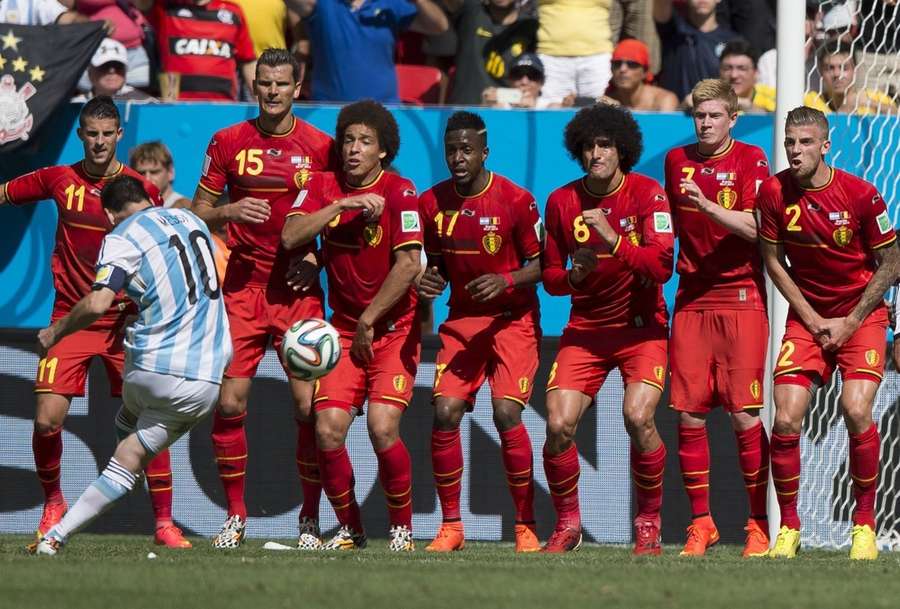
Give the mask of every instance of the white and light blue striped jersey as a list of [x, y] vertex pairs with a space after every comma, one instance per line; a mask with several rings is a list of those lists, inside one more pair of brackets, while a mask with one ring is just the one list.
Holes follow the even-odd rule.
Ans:
[[127, 295], [139, 306], [139, 318], [127, 329], [124, 343], [127, 364], [147, 371], [221, 384], [222, 375], [231, 358], [232, 350], [229, 327], [215, 266], [211, 236], [205, 223], [189, 210], [150, 207], [130, 216], [105, 237], [100, 252], [95, 286], [106, 286], [117, 290], [123, 285]]

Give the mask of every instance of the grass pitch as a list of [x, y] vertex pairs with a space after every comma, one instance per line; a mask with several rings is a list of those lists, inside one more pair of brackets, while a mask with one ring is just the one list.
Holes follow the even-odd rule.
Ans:
[[[55, 558], [28, 556], [23, 547], [33, 539], [22, 535], [0, 535], [0, 607], [21, 608], [31, 607], [140, 609], [188, 608], [230, 609], [335, 607], [341, 609], [471, 608], [496, 607], [557, 609], [567, 607], [675, 608], [757, 609], [792, 608], [900, 608], [900, 554], [883, 553], [877, 562], [863, 564], [851, 563], [844, 552], [811, 551], [788, 563], [766, 559], [744, 561], [737, 546], [713, 548], [703, 559], [679, 559], [677, 546], [668, 546], [663, 557], [632, 559], [627, 548], [587, 545], [574, 554], [560, 556], [514, 555], [511, 544], [468, 543], [464, 551], [443, 556], [424, 553], [425, 542], [418, 542], [419, 551], [407, 556], [388, 553], [385, 540], [371, 540], [367, 550], [336, 554], [262, 550], [263, 540], [250, 540], [241, 549], [228, 552], [214, 551], [205, 539], [192, 539], [196, 547], [185, 552], [156, 548], [147, 537], [79, 535]], [[159, 556], [153, 560], [146, 559], [151, 550]]]

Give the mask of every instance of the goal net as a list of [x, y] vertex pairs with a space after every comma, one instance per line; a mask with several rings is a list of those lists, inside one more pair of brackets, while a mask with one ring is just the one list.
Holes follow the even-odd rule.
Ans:
[[[894, 0], [823, 0], [819, 2], [807, 2], [807, 105], [813, 100], [829, 103], [832, 143], [830, 158], [833, 165], [853, 173], [874, 184], [881, 193], [897, 227], [900, 213], [900, 120], [897, 116], [897, 105], [900, 100], [900, 4]], [[799, 500], [799, 512], [803, 523], [802, 542], [805, 547], [841, 547], [849, 544], [852, 512], [854, 502], [848, 460], [849, 449], [847, 433], [838, 404], [841, 388], [840, 378], [836, 375], [817, 394], [803, 426], [801, 449], [803, 468]], [[900, 550], [900, 414], [897, 407], [900, 394], [900, 376], [888, 360], [884, 380], [876, 397], [873, 414], [882, 439], [881, 465], [876, 514], [880, 547]], [[825, 73], [832, 71], [831, 83]]]

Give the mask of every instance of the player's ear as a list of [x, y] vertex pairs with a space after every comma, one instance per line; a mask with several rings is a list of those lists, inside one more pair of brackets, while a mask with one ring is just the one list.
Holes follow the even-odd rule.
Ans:
[[379, 159], [384, 159], [387, 155], [388, 154], [384, 151], [381, 151], [378, 156], [379, 156]]
[[117, 142], [121, 141], [122, 138], [124, 134], [124, 129], [120, 126], [118, 126], [116, 132], [116, 140]]
[[831, 144], [831, 140], [829, 139], [825, 139], [822, 144], [821, 149], [821, 150], [823, 157], [830, 150]]
[[488, 157], [490, 152], [489, 147], [485, 146], [482, 151], [482, 162], [486, 161]]

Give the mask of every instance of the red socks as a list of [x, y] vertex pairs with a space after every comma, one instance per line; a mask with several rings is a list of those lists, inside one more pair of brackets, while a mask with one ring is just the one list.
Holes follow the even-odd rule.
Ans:
[[849, 463], [853, 484], [853, 489], [856, 505], [853, 514], [853, 525], [867, 525], [875, 530], [875, 503], [879, 471], [880, 439], [877, 427], [874, 423], [869, 429], [859, 434], [849, 434], [850, 446]]
[[709, 481], [710, 457], [706, 426], [692, 427], [679, 425], [678, 431], [679, 443], [679, 458], [683, 481], [691, 506], [692, 517], [696, 518], [709, 514]]
[[212, 440], [220, 478], [222, 482], [226, 497], [229, 516], [237, 515], [246, 520], [247, 512], [244, 497], [245, 480], [247, 457], [247, 441], [244, 427], [245, 413], [232, 417], [224, 417], [217, 410], [213, 417]]
[[526, 427], [522, 423], [506, 431], [500, 433], [502, 455], [508, 486], [514, 502], [516, 513], [516, 523], [534, 523], [533, 505], [534, 489], [532, 458], [532, 445]]
[[735, 430], [738, 448], [738, 456], [750, 505], [750, 519], [763, 520], [767, 518], [767, 499], [769, 464], [769, 442], [761, 420], [757, 425], [752, 428], [742, 431]]
[[801, 467], [800, 456], [800, 434], [781, 434], [773, 433], [771, 439], [771, 464], [774, 483], [781, 514], [781, 525], [798, 530], [800, 529], [800, 522], [797, 510], [797, 496], [799, 491]]
[[463, 468], [463, 456], [459, 429], [444, 431], [433, 429], [431, 437], [431, 446], [433, 473], [438, 495], [441, 505], [444, 522], [461, 520], [460, 507], [461, 483]]
[[635, 487], [637, 506], [637, 517], [649, 519], [657, 518], [660, 512], [662, 500], [663, 477], [666, 457], [666, 447], [661, 442], [657, 449], [644, 453], [639, 453], [635, 446], [631, 445], [630, 455], [632, 476]]
[[311, 421], [307, 422], [297, 421], [297, 433], [296, 460], [303, 497], [303, 502], [299, 516], [318, 520], [322, 487], [319, 470], [315, 429], [315, 423]]
[[32, 438], [32, 445], [36, 471], [45, 496], [45, 503], [62, 503], [64, 499], [61, 489], [60, 480], [60, 465], [63, 448], [62, 435], [62, 427], [55, 431], [47, 433], [39, 433], [35, 428]]
[[359, 507], [354, 494], [354, 487], [355, 483], [351, 461], [345, 445], [334, 450], [318, 450], [319, 466], [323, 489], [333, 508], [340, 524], [349, 526], [356, 532], [363, 532]]
[[150, 495], [150, 499], [158, 527], [172, 522], [173, 481], [169, 450], [167, 449], [161, 452], [148, 463], [145, 469], [145, 474]]
[[398, 439], [395, 443], [385, 450], [376, 453], [379, 466], [379, 478], [386, 498], [391, 526], [403, 525], [412, 531], [411, 473], [411, 462], [409, 453], [402, 439]]
[[580, 467], [576, 445], [574, 441], [568, 449], [557, 455], [548, 454], [546, 444], [543, 450], [544, 468], [553, 503], [557, 513], [558, 527], [566, 526], [580, 530], [580, 512], [578, 490], [578, 482], [580, 474]]

